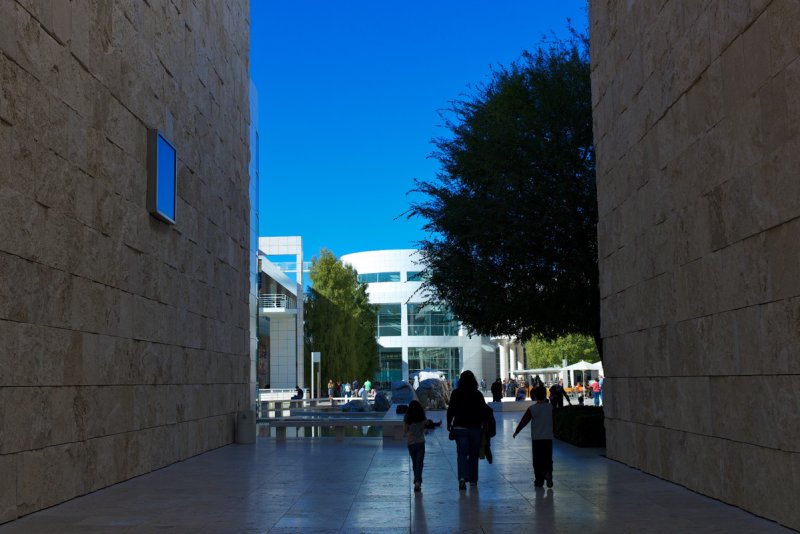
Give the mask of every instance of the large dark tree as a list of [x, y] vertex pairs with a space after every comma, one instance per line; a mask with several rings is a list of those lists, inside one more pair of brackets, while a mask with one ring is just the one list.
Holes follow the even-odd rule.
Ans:
[[328, 380], [341, 381], [364, 380], [372, 377], [378, 366], [378, 346], [376, 340], [376, 309], [369, 302], [365, 284], [358, 283], [356, 271], [336, 258], [332, 252], [322, 249], [319, 258], [313, 258], [310, 274], [313, 285], [308, 294], [304, 309], [305, 328], [308, 369], [310, 370], [310, 352], [315, 351], [321, 352], [321, 380], [324, 385]]
[[588, 42], [583, 38], [545, 43], [534, 53], [526, 53], [509, 67], [493, 71], [491, 80], [465, 99], [453, 102], [443, 116], [449, 135], [433, 140], [441, 170], [433, 181], [416, 181], [416, 192], [424, 193], [424, 201], [412, 203], [408, 216], [423, 216], [430, 237], [421, 242], [421, 254], [427, 269], [427, 288], [436, 300], [447, 302], [461, 321], [475, 332], [486, 335], [515, 335], [525, 339], [535, 334], [549, 339], [565, 334], [584, 333], [594, 336], [599, 348], [599, 301], [596, 232], [597, 213]]

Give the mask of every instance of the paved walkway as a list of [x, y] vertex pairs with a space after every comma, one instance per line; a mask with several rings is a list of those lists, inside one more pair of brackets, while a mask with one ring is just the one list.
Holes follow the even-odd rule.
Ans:
[[[755, 533], [790, 532], [776, 524], [602, 457], [603, 449], [580, 449], [556, 441], [554, 448], [554, 489], [534, 489], [531, 483], [530, 442], [527, 428], [516, 440], [510, 437], [520, 413], [498, 413], [498, 437], [493, 441], [494, 464], [481, 461], [479, 486], [459, 492], [455, 473], [455, 447], [441, 428], [428, 435], [422, 493], [413, 494], [408, 454], [404, 444], [386, 444], [376, 438], [348, 438], [339, 443], [332, 438], [290, 438], [283, 444], [269, 438], [259, 438], [257, 444], [228, 446], [0, 526], [0, 533], [75, 532], [190, 532], [213, 533], [239, 532], [390, 533], [519, 533], [536, 531], [552, 533], [701, 532], [742, 532]], [[434, 420], [443, 414], [431, 413]]]

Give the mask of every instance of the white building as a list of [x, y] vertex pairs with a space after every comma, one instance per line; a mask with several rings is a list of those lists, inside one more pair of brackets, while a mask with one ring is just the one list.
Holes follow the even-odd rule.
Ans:
[[359, 281], [367, 282], [370, 302], [379, 306], [377, 332], [380, 368], [375, 378], [381, 382], [412, 379], [422, 369], [442, 370], [451, 382], [464, 369], [472, 370], [479, 381], [483, 378], [490, 384], [500, 374], [496, 353], [496, 344], [486, 337], [468, 335], [446, 307], [426, 304], [427, 296], [421, 290], [421, 268], [415, 249], [361, 252], [341, 256], [342, 262], [353, 266], [358, 273]]
[[[258, 339], [258, 381], [261, 388], [268, 387], [274, 389], [292, 389], [298, 386], [305, 387], [304, 381], [303, 288], [303, 273], [302, 238], [297, 236], [285, 237], [260, 237], [258, 245], [259, 251]], [[292, 257], [293, 261], [282, 264], [271, 262], [267, 256], [275, 256]], [[286, 274], [295, 274], [294, 280]]]

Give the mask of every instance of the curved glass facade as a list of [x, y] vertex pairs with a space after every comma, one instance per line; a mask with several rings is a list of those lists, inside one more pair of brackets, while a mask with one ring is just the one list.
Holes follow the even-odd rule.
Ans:
[[423, 370], [436, 370], [444, 372], [448, 380], [452, 381], [454, 378], [459, 376], [461, 367], [460, 360], [460, 349], [456, 347], [410, 347], [408, 350], [408, 369], [409, 378], [413, 377]]
[[383, 304], [378, 305], [377, 322], [377, 337], [390, 336], [399, 336], [402, 334], [401, 321], [401, 304], [397, 303]]
[[360, 274], [356, 277], [360, 283], [370, 283], [393, 282], [400, 282], [400, 272], [379, 272], [377, 273], [370, 273]]
[[450, 311], [446, 307], [427, 304], [415, 303], [407, 303], [408, 333], [409, 336], [458, 336], [458, 322]]

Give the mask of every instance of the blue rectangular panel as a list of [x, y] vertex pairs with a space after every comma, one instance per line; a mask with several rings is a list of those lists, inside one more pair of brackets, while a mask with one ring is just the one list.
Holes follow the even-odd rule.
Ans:
[[172, 222], [175, 222], [176, 212], [176, 150], [159, 133], [157, 147], [157, 188], [156, 209], [159, 213]]

